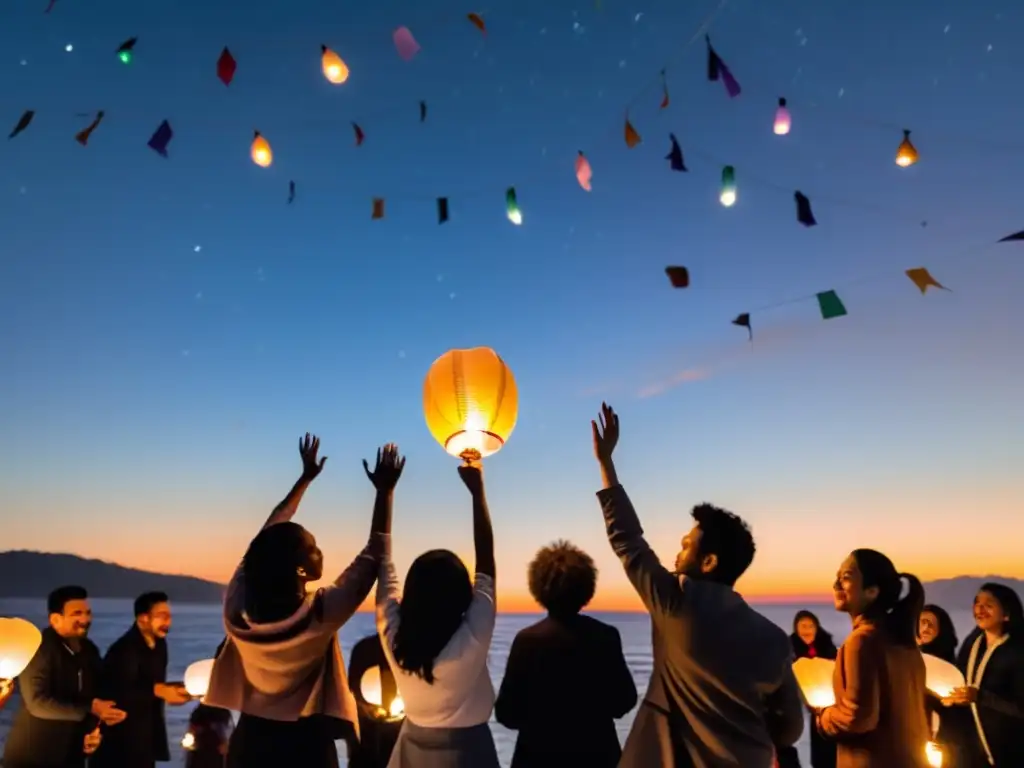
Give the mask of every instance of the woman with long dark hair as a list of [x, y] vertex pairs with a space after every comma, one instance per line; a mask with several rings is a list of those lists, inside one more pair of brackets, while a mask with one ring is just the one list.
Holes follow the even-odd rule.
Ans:
[[405, 465], [392, 444], [378, 451], [375, 471], [366, 470], [377, 490], [368, 543], [349, 566], [333, 583], [310, 593], [306, 586], [322, 578], [323, 557], [311, 532], [291, 521], [308, 486], [321, 472], [327, 457], [318, 459], [319, 439], [307, 433], [298, 446], [303, 465], [302, 475], [251, 542], [227, 589], [223, 611], [227, 637], [215, 663], [204, 703], [241, 713], [230, 740], [227, 768], [279, 768], [286, 765], [307, 768], [334, 768], [339, 765], [335, 741], [358, 736], [357, 706], [347, 684], [337, 633], [368, 595], [374, 583], [389, 538], [393, 490]]
[[[819, 658], [833, 660], [837, 659], [837, 649], [831, 634], [822, 627], [817, 616], [809, 610], [800, 610], [795, 615], [793, 623], [793, 631], [790, 637], [795, 659], [806, 658]], [[836, 744], [822, 735], [816, 728], [810, 730], [810, 764], [812, 768], [836, 768]], [[799, 756], [795, 747], [778, 747], [777, 752], [778, 768], [800, 768]]]
[[377, 587], [377, 626], [405, 708], [406, 717], [388, 768], [498, 768], [498, 758], [488, 723], [496, 699], [486, 663], [496, 620], [494, 536], [485, 496], [481, 464], [468, 461], [457, 470], [472, 496], [476, 575], [471, 583], [468, 571], [457, 555], [447, 550], [431, 550], [419, 556], [410, 568], [399, 600], [399, 582], [388, 550], [384, 555]]
[[[898, 572], [887, 556], [872, 549], [856, 549], [841, 564], [833, 586], [835, 610], [850, 614], [853, 630], [838, 651], [833, 685], [836, 703], [820, 711], [817, 718], [817, 729], [837, 742], [837, 768], [923, 768], [927, 767], [926, 746], [930, 739], [925, 707], [925, 665], [917, 646], [918, 621], [924, 602], [923, 587], [915, 575]], [[907, 586], [907, 594], [901, 597], [904, 581]]]
[[972, 768], [991, 766], [998, 768], [1017, 768], [1024, 765], [1024, 740], [1020, 737], [1024, 724], [1024, 608], [1018, 595], [1011, 587], [998, 583], [987, 583], [982, 585], [974, 601], [975, 630], [965, 639], [958, 656], [958, 665], [966, 679], [966, 686], [955, 691], [942, 703], [970, 711], [973, 728], [965, 728], [962, 741], [959, 745], [960, 761], [957, 765]]

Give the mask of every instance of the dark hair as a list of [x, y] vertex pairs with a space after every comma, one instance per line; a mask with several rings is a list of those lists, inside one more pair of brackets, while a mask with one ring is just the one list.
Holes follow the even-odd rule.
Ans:
[[137, 617], [149, 614], [156, 605], [169, 602], [169, 598], [166, 593], [159, 591], [151, 591], [142, 594], [135, 599], [134, 604], [134, 616]]
[[399, 625], [395, 635], [393, 652], [396, 663], [402, 669], [423, 679], [429, 684], [434, 683], [433, 668], [434, 662], [458, 629], [472, 601], [473, 588], [468, 571], [458, 556], [447, 550], [431, 550], [419, 556], [412, 564], [407, 575], [399, 608]]
[[756, 549], [750, 528], [740, 517], [731, 512], [703, 502], [692, 510], [692, 517], [701, 529], [699, 549], [700, 556], [712, 554], [717, 556], [717, 566], [706, 578], [731, 586], [739, 579], [752, 563]]
[[63, 614], [67, 603], [76, 600], [88, 600], [88, 595], [87, 590], [83, 587], [75, 585], [68, 585], [57, 588], [48, 594], [47, 601], [47, 606], [48, 614]]
[[1006, 632], [1010, 637], [1009, 641], [1017, 645], [1024, 645], [1024, 607], [1018, 594], [1009, 586], [995, 582], [984, 583], [979, 589], [980, 592], [986, 592], [993, 596], [1000, 605], [1007, 618]]
[[832, 634], [823, 628], [818, 617], [812, 612], [808, 610], [798, 610], [794, 617], [792, 639], [795, 652], [799, 650], [797, 643], [801, 646], [808, 646], [797, 634], [797, 626], [801, 620], [807, 619], [814, 623], [816, 631], [815, 637], [812, 643], [816, 651], [827, 658], [830, 654], [834, 654], [836, 648]]
[[[881, 622], [894, 642], [900, 645], [917, 648], [918, 621], [924, 605], [924, 591], [920, 580], [912, 574], [897, 572], [893, 563], [886, 555], [871, 549], [856, 549], [852, 554], [862, 578], [862, 587], [866, 589], [874, 587], [878, 589], [878, 595], [865, 612], [865, 616]], [[908, 588], [907, 595], [901, 598], [903, 580], [907, 582]]]
[[308, 557], [309, 541], [306, 528], [290, 521], [265, 527], [251, 542], [245, 554], [242, 565], [245, 588], [244, 610], [252, 621], [260, 623], [269, 623], [282, 620], [293, 614], [305, 596], [305, 583], [298, 573], [298, 569], [304, 565]]
[[530, 593], [538, 603], [555, 616], [571, 616], [580, 612], [592, 599], [596, 590], [597, 570], [591, 557], [582, 550], [565, 540], [558, 540], [538, 551], [528, 569], [528, 581]]
[[951, 663], [955, 663], [958, 640], [956, 629], [949, 614], [942, 607], [935, 604], [925, 604], [922, 609], [922, 613], [931, 613], [936, 617], [937, 625], [937, 633], [935, 639], [920, 646], [921, 652], [938, 657]]

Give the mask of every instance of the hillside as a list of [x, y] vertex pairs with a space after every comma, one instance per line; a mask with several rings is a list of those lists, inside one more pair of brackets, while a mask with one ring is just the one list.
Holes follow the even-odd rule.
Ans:
[[1016, 591], [1018, 595], [1024, 598], [1024, 580], [991, 575], [989, 576], [961, 576], [933, 581], [924, 583], [927, 602], [937, 604], [949, 610], [967, 610], [971, 608], [975, 596], [980, 586], [986, 582], [998, 582], [1010, 587]]
[[224, 585], [192, 577], [148, 572], [98, 560], [82, 558], [76, 555], [25, 551], [0, 551], [0, 597], [43, 598], [55, 587], [67, 584], [83, 585], [94, 598], [133, 598], [146, 591], [154, 590], [166, 592], [177, 603], [221, 603], [223, 596]]

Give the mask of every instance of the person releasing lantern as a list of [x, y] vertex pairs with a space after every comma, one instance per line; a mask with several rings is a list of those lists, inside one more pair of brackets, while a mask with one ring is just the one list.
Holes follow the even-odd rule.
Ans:
[[11, 682], [23, 672], [42, 643], [42, 634], [36, 626], [22, 618], [0, 618], [0, 691], [7, 690]]
[[908, 167], [917, 163], [919, 158], [918, 152], [910, 139], [910, 130], [904, 130], [904, 137], [897, 150], [895, 161], [898, 166], [902, 168]]
[[776, 135], [786, 135], [790, 132], [791, 126], [791, 116], [787, 107], [787, 102], [785, 98], [779, 98], [773, 126], [773, 130]]
[[429, 431], [449, 454], [466, 459], [477, 459], [494, 454], [502, 448], [516, 425], [518, 402], [517, 388], [512, 372], [501, 358], [491, 348], [480, 347], [472, 349], [449, 351], [437, 359], [430, 368], [424, 382], [424, 413]]
[[268, 141], [261, 135], [259, 131], [255, 131], [253, 141], [251, 147], [251, 157], [253, 162], [257, 165], [264, 168], [268, 167], [272, 164], [273, 158], [272, 150]]
[[321, 46], [322, 56], [322, 70], [325, 77], [330, 83], [337, 85], [345, 83], [349, 77], [350, 72], [348, 67], [338, 54], [324, 45]]

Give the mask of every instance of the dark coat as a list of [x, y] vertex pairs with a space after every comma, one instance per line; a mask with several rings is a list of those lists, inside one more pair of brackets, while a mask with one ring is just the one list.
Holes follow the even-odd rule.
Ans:
[[104, 729], [101, 745], [90, 761], [90, 768], [144, 768], [158, 761], [169, 761], [170, 757], [165, 719], [165, 702], [154, 695], [154, 685], [166, 682], [168, 654], [166, 641], [158, 638], [151, 649], [136, 624], [110, 646], [104, 658], [99, 688], [100, 698], [114, 701], [128, 715], [124, 721], [114, 726]]
[[[819, 628], [818, 634], [814, 642], [809, 647], [795, 632], [790, 636], [795, 658], [821, 658], [835, 661], [837, 657], [837, 649], [829, 634]], [[812, 721], [810, 732], [810, 768], [835, 768], [837, 757], [836, 743], [825, 738], [814, 726]], [[779, 747], [777, 755], [779, 768], [800, 768], [798, 753], [795, 747]]]
[[9, 768], [53, 768], [85, 765], [84, 740], [86, 735], [99, 723], [91, 713], [102, 658], [97, 647], [87, 639], [81, 639], [78, 652], [73, 652], [53, 629], [48, 627], [42, 631], [42, 643], [23, 673], [18, 678], [21, 703], [7, 738], [2, 763]]
[[627, 714], [637, 704], [637, 690], [625, 660], [618, 630], [591, 617], [578, 615], [565, 619], [546, 618], [520, 631], [514, 639], [495, 706], [495, 716], [499, 723], [519, 733], [511, 766], [515, 768], [557, 768], [577, 765], [592, 768], [616, 768], [622, 755], [614, 720]]
[[349, 741], [349, 768], [383, 768], [387, 766], [401, 730], [402, 721], [383, 720], [376, 716], [377, 706], [365, 701], [360, 686], [363, 675], [369, 669], [376, 667], [380, 670], [382, 704], [389, 706], [398, 693], [397, 686], [378, 633], [374, 633], [358, 641], [349, 654], [348, 683], [359, 707], [359, 737]]

